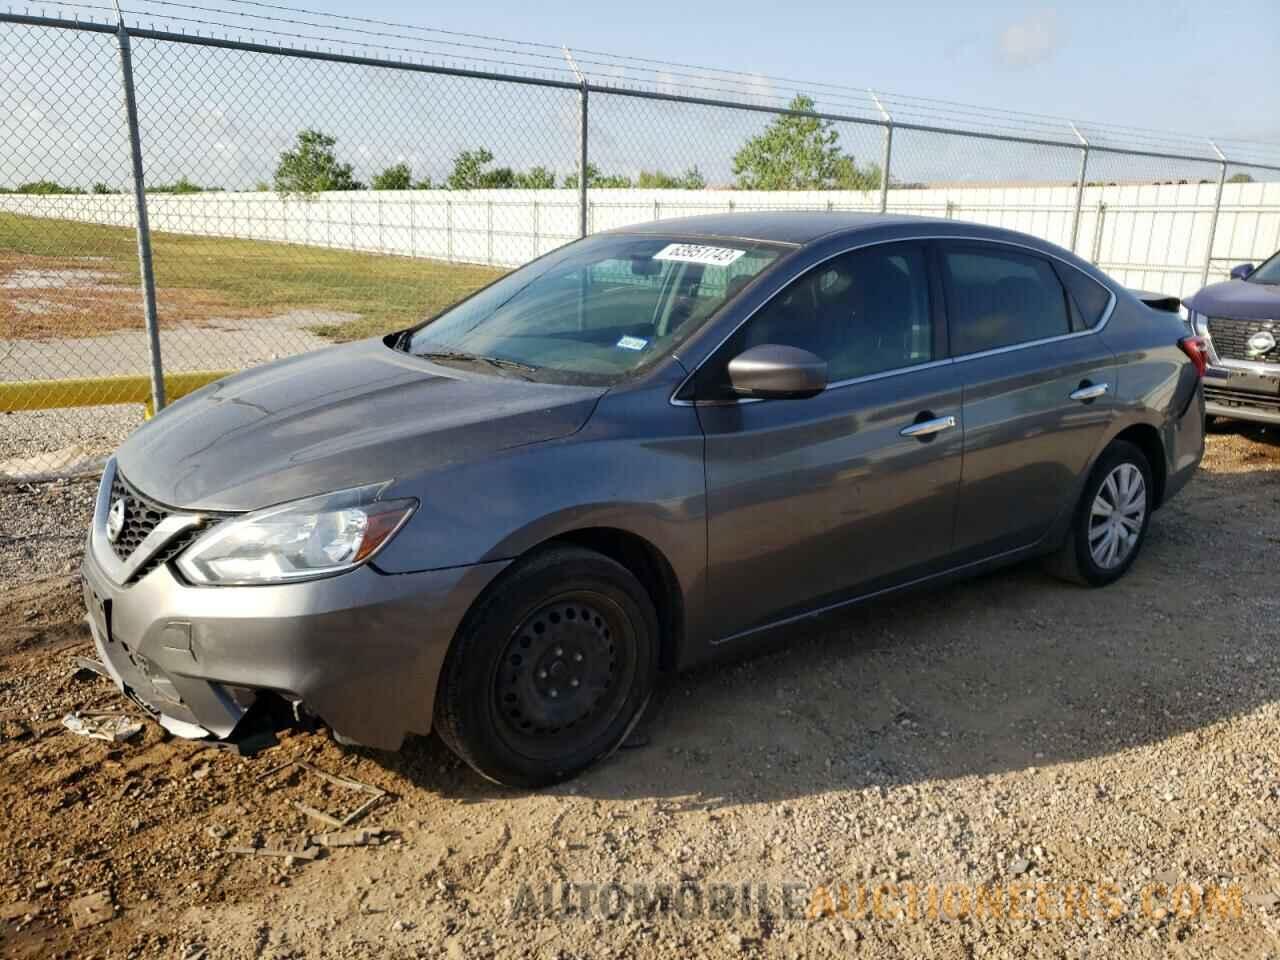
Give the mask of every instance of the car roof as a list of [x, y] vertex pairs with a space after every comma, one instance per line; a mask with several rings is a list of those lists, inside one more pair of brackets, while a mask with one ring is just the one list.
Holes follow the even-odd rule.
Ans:
[[630, 225], [609, 232], [618, 233], [752, 240], [799, 245], [805, 245], [821, 238], [839, 234], [849, 234], [893, 225], [916, 226], [932, 223], [954, 226], [954, 221], [905, 215], [822, 211], [785, 211], [779, 210], [724, 213], [669, 219]]

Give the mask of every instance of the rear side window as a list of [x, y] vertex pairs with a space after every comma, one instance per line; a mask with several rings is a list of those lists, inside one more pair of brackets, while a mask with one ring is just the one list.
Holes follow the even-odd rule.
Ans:
[[953, 354], [962, 355], [1063, 335], [1071, 330], [1065, 291], [1048, 260], [999, 248], [944, 248], [942, 256], [947, 283], [947, 299]]
[[1110, 292], [1095, 280], [1079, 270], [1064, 264], [1055, 264], [1055, 270], [1066, 288], [1073, 308], [1073, 328], [1077, 330], [1091, 329], [1097, 325], [1110, 302], [1111, 296]]

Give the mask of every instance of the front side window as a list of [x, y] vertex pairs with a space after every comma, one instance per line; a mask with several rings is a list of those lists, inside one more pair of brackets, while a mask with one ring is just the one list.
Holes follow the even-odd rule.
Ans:
[[930, 306], [927, 261], [922, 247], [910, 244], [896, 244], [855, 250], [823, 263], [795, 280], [759, 310], [726, 346], [724, 362], [755, 345], [774, 344], [803, 348], [825, 360], [828, 365], [828, 382], [837, 382], [915, 365], [934, 359], [934, 338]]
[[1246, 279], [1250, 282], [1271, 285], [1280, 285], [1280, 252], [1278, 252], [1265, 261], [1252, 273]]
[[1071, 331], [1064, 290], [1049, 262], [1038, 257], [995, 248], [943, 248], [942, 261], [947, 284], [947, 301], [953, 354], [958, 356], [1063, 335]]
[[783, 253], [784, 248], [759, 242], [731, 240], [695, 242], [667, 236], [603, 235], [580, 241], [517, 270], [400, 339], [400, 347], [411, 353], [449, 364], [482, 361], [532, 379], [589, 384], [608, 384], [666, 355]]

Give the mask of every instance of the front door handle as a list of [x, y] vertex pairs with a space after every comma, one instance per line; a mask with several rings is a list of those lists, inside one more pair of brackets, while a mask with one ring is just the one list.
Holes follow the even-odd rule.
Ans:
[[900, 435], [907, 438], [928, 439], [940, 432], [955, 427], [957, 423], [955, 416], [946, 416], [911, 424], [900, 431]]
[[1087, 403], [1105, 395], [1109, 391], [1109, 387], [1108, 383], [1090, 384], [1086, 382], [1074, 391], [1068, 395], [1070, 399]]

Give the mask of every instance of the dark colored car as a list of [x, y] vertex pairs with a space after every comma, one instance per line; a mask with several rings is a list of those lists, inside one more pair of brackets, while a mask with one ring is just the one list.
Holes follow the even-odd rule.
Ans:
[[1206, 340], [1209, 358], [1205, 386], [1207, 414], [1280, 426], [1280, 252], [1255, 269], [1253, 263], [1233, 267], [1230, 280], [1205, 287], [1186, 301], [1193, 330]]
[[1202, 351], [1177, 315], [1151, 310], [1086, 262], [1033, 237], [976, 225], [902, 217], [779, 213], [677, 219], [589, 237], [540, 258], [413, 330], [323, 350], [240, 373], [177, 402], [129, 438], [105, 470], [84, 564], [85, 592], [98, 649], [119, 685], [175, 732], [227, 738], [255, 705], [281, 702], [325, 721], [340, 738], [389, 749], [431, 728], [483, 775], [510, 784], [540, 785], [571, 775], [617, 747], [640, 716], [661, 674], [746, 651], [758, 640], [890, 591], [963, 577], [1039, 555], [1059, 574], [1094, 587], [1117, 580], [1138, 557], [1152, 512], [1187, 483], [1203, 453]]

